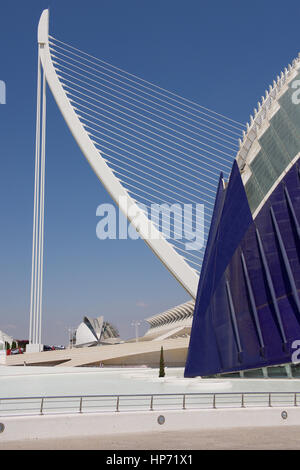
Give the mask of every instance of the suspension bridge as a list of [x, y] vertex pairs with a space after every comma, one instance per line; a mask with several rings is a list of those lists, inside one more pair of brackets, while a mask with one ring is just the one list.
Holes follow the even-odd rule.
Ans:
[[[93, 170], [111, 197], [153, 252], [191, 297], [195, 300], [215, 198], [220, 172], [227, 180], [238, 149], [238, 141], [245, 127], [240, 123], [113, 65], [49, 34], [49, 10], [44, 10], [40, 19], [38, 30], [36, 137], [32, 265], [29, 339], [28, 352], [41, 350], [44, 231], [45, 166], [46, 148], [46, 90], [48, 86], [73, 136]], [[205, 216], [203, 221], [204, 247], [199, 251], [187, 250], [180, 234], [176, 232], [176, 221], [182, 216], [181, 209], [182, 204], [205, 204]], [[164, 236], [158, 210], [155, 217], [150, 220], [147, 210], [152, 204], [166, 204], [174, 206], [173, 237], [168, 241]], [[185, 235], [188, 240], [194, 236], [196, 227], [192, 211], [185, 223]]]

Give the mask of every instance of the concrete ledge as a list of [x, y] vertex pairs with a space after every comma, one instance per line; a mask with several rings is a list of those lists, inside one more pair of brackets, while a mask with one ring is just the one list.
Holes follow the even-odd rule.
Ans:
[[189, 342], [189, 338], [179, 338], [175, 339], [168, 339], [160, 341], [143, 341], [135, 343], [123, 343], [112, 345], [104, 345], [92, 347], [78, 348], [30, 353], [29, 351], [24, 354], [10, 356], [6, 356], [6, 365], [11, 366], [23, 366], [25, 361], [27, 365], [66, 367], [97, 366], [100, 362], [105, 365], [110, 366], [126, 366], [147, 365], [153, 367], [159, 367], [160, 351], [162, 345], [164, 349], [164, 356], [166, 365], [176, 367], [185, 365]]
[[[0, 423], [4, 424], [4, 430], [0, 434], [0, 449], [5, 444], [13, 441], [82, 438], [120, 435], [129, 436], [133, 434], [175, 432], [193, 432], [210, 430], [278, 427], [300, 426], [300, 408], [290, 407], [275, 407], [273, 408], [265, 408], [198, 410], [127, 412], [71, 414], [42, 415], [34, 416], [6, 417], [0, 418]], [[164, 415], [165, 423], [160, 425], [157, 420], [160, 415]], [[281, 415], [282, 411], [287, 411], [287, 418], [283, 419]]]

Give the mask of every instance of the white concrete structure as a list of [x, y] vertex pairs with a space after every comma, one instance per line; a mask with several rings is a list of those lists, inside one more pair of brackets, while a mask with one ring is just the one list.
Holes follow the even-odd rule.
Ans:
[[10, 344], [11, 345], [14, 340], [13, 337], [12, 337], [8, 335], [2, 331], [0, 329], [0, 340], [1, 344], [5, 343], [5, 342]]
[[0, 364], [5, 364], [6, 362], [6, 344], [4, 343], [9, 343], [9, 344], [11, 347], [13, 340], [14, 342], [13, 338], [8, 335], [0, 330]]
[[6, 353], [5, 342], [0, 339], [0, 356], [6, 356]]
[[109, 323], [105, 321], [103, 316], [93, 319], [89, 317], [85, 316], [82, 322], [77, 329], [75, 335], [75, 347], [93, 346], [103, 344], [112, 344], [120, 342], [119, 334], [116, 328]]
[[[199, 276], [204, 255], [202, 250], [206, 243], [209, 227], [209, 214], [204, 214], [204, 205], [214, 206], [214, 189], [217, 183], [217, 173], [230, 165], [236, 150], [236, 143], [228, 141], [225, 136], [232, 138], [233, 127], [239, 136], [243, 125], [229, 118], [107, 63], [49, 35], [49, 10], [44, 10], [39, 21], [38, 32], [38, 66], [37, 89], [36, 139], [31, 291], [29, 337], [28, 352], [42, 351], [41, 335], [43, 275], [45, 175], [46, 107], [46, 85], [48, 84], [60, 111], [80, 149], [104, 187], [131, 224], [135, 236], [139, 235], [163, 264], [194, 300], [196, 298]], [[115, 100], [118, 96], [123, 104], [107, 99], [113, 104], [121, 107], [116, 115], [114, 106], [102, 103], [102, 94], [86, 88], [87, 83], [80, 78], [94, 70], [106, 76], [107, 65], [111, 67], [109, 80], [102, 77], [104, 82], [95, 81], [100, 92], [106, 92], [108, 87]], [[110, 86], [114, 80], [129, 88], [126, 92], [136, 95], [139, 99], [132, 98], [132, 103], [120, 98], [122, 86], [115, 84]], [[183, 121], [186, 113], [198, 116], [196, 132], [189, 128], [193, 124]], [[91, 98], [88, 93], [92, 93], [92, 100], [98, 101], [94, 113], [85, 97]], [[207, 132], [204, 115], [212, 118], [209, 129], [218, 134]], [[159, 219], [165, 210], [169, 212], [168, 225]], [[193, 216], [193, 211], [180, 206], [196, 206], [196, 221]], [[213, 121], [222, 122], [222, 137], [220, 137], [220, 125]], [[154, 97], [155, 101], [150, 100], [143, 95]], [[113, 77], [121, 72], [121, 79]], [[147, 101], [142, 107], [141, 97]], [[216, 151], [209, 155], [208, 148]], [[131, 88], [137, 88], [137, 93], [132, 92]], [[188, 112], [186, 107], [191, 108], [194, 112]], [[106, 131], [109, 135], [109, 143], [106, 138]], [[128, 80], [138, 86], [129, 85]], [[201, 128], [205, 136], [202, 141]], [[103, 142], [98, 142], [100, 134]], [[195, 162], [197, 166], [197, 176], [195, 172]], [[96, 66], [91, 67], [86, 61]], [[192, 137], [190, 132], [199, 138]], [[147, 135], [139, 130], [147, 131]], [[179, 114], [177, 108], [183, 111]]]
[[[5, 449], [7, 444], [22, 441], [24, 446], [41, 442], [50, 443], [52, 439], [60, 439], [77, 438], [77, 448], [81, 448], [79, 443], [84, 439], [95, 439], [94, 446], [96, 441], [101, 443], [102, 438], [108, 437], [113, 442], [115, 447], [107, 447], [113, 449], [118, 449], [117, 445], [132, 436], [139, 442], [139, 437], [148, 436], [157, 436], [165, 443], [166, 436], [170, 431], [169, 442], [162, 449], [171, 449], [170, 440], [174, 439], [174, 432], [181, 432], [187, 436], [188, 441], [183, 448], [190, 449], [188, 445], [191, 435], [200, 431], [222, 431], [222, 436], [233, 430], [246, 434], [249, 430], [259, 432], [269, 433], [272, 429], [276, 430], [276, 443], [280, 442], [281, 433], [290, 429], [290, 438], [299, 433], [300, 407], [282, 406], [273, 408], [257, 407], [234, 409], [169, 410], [117, 413], [102, 412], [98, 413], [31, 416], [14, 416], [2, 418], [1, 422], [3, 431], [0, 436], [0, 449]], [[207, 449], [211, 446], [215, 436], [206, 442]], [[163, 425], [159, 424], [158, 418], [161, 414], [165, 420]], [[149, 446], [143, 448], [157, 449], [157, 441], [151, 448], [151, 437]], [[274, 435], [267, 448], [273, 449]], [[134, 444], [132, 440], [127, 448], [132, 449]], [[287, 419], [283, 419], [282, 411], [286, 412]], [[201, 438], [198, 444], [201, 448]], [[194, 448], [198, 448], [193, 441]]]
[[161, 345], [164, 349], [165, 366], [176, 366], [183, 367], [185, 364], [189, 341], [188, 337], [174, 339], [167, 339], [159, 341], [148, 341], [130, 342], [118, 344], [103, 345], [92, 347], [75, 348], [62, 350], [47, 351], [35, 353], [29, 353], [11, 356], [6, 356], [6, 365], [23, 365], [25, 361], [27, 365], [47, 365], [67, 367], [92, 366], [99, 366], [100, 364], [113, 366], [146, 365], [152, 367], [158, 367], [159, 363]]
[[114, 327], [104, 320], [102, 316], [95, 319], [84, 317], [84, 321], [78, 327], [75, 334], [75, 348], [65, 350], [44, 352], [26, 350], [26, 355], [7, 356], [6, 361], [7, 365], [22, 365], [26, 360], [26, 364], [62, 366], [75, 366], [100, 365], [98, 364], [119, 366], [126, 365], [146, 365], [152, 367], [158, 367], [160, 350], [162, 345], [164, 349], [165, 362], [167, 366], [184, 366], [186, 361], [194, 310], [194, 301], [192, 300], [146, 319], [150, 327], [143, 337], [126, 341], [121, 341], [117, 331]]
[[189, 337], [191, 329], [194, 309], [195, 302], [193, 300], [177, 306], [157, 315], [152, 316], [146, 319], [146, 320], [150, 326], [150, 328], [141, 340], [148, 340], [161, 341], [168, 338]]
[[58, 74], [51, 53], [53, 38], [49, 38], [49, 10], [44, 10], [41, 16], [38, 29], [39, 65], [41, 64], [44, 72], [44, 80], [46, 79], [51, 91], [60, 110], [74, 138], [78, 144], [81, 150], [99, 179], [112, 198], [142, 238], [163, 263], [171, 273], [193, 298], [196, 297], [198, 282], [198, 274], [174, 248], [139, 207], [136, 202], [130, 195], [114, 172], [107, 163], [107, 159], [104, 159], [82, 122], [78, 113], [69, 98], [66, 92]]

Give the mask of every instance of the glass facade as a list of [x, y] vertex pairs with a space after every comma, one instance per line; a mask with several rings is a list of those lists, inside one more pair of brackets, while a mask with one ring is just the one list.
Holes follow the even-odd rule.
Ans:
[[265, 378], [272, 378], [276, 379], [285, 378], [300, 378], [300, 364], [287, 364], [285, 365], [273, 366], [257, 369], [246, 370], [242, 372], [218, 374], [206, 378], [222, 378], [226, 379], [231, 378], [246, 378], [250, 379]]
[[[300, 107], [294, 104], [292, 100], [292, 95], [295, 90], [291, 88], [291, 82], [288, 89], [278, 100], [280, 108], [270, 120], [270, 126], [258, 140], [261, 148], [256, 156], [249, 165], [252, 172], [252, 174], [245, 186], [247, 196], [252, 214], [255, 211], [263, 199], [270, 190], [285, 169], [300, 151]], [[299, 73], [295, 80], [300, 78], [300, 73]]]

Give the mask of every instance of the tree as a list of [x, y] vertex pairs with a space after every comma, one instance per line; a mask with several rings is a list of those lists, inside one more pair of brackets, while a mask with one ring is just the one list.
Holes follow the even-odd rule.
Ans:
[[160, 358], [160, 362], [159, 377], [164, 377], [165, 375], [165, 367], [164, 360], [163, 347], [161, 346]]

